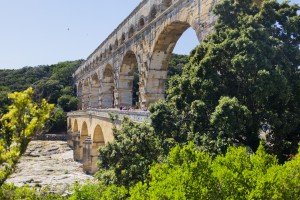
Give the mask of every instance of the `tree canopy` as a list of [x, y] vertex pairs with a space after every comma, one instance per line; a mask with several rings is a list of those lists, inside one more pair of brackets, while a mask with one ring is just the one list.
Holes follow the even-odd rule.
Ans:
[[[159, 131], [172, 136], [176, 135], [180, 136], [178, 142], [186, 142], [192, 140], [198, 145], [211, 152], [223, 152], [229, 144], [236, 144], [250, 146], [254, 151], [258, 146], [260, 138], [265, 138], [268, 152], [276, 154], [282, 160], [287, 159], [288, 155], [293, 154], [297, 151], [297, 144], [300, 138], [300, 72], [298, 68], [300, 64], [300, 17], [298, 13], [299, 5], [289, 5], [288, 2], [279, 3], [273, 0], [265, 0], [261, 5], [253, 4], [251, 0], [225, 0], [217, 5], [214, 12], [218, 17], [215, 27], [215, 31], [199, 46], [192, 52], [189, 62], [184, 68], [182, 76], [176, 76], [170, 80], [166, 102], [160, 102], [151, 109], [153, 122], [159, 122], [153, 126], [161, 127]], [[159, 126], [169, 122], [168, 126]], [[172, 124], [169, 119], [173, 119]]]

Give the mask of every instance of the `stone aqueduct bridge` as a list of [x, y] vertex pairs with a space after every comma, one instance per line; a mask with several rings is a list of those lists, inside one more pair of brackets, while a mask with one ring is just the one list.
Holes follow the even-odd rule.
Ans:
[[[84, 163], [84, 170], [93, 174], [96, 170], [96, 163], [98, 155], [98, 148], [113, 140], [112, 131], [113, 124], [108, 115], [111, 111], [118, 112], [120, 121], [125, 114], [137, 122], [148, 120], [148, 114], [144, 112], [119, 112], [107, 109], [121, 106], [133, 106], [133, 96], [137, 95], [138, 99], [137, 104], [141, 107], [147, 107], [152, 103], [164, 98], [168, 63], [176, 43], [183, 33], [190, 27], [195, 31], [200, 42], [212, 31], [215, 20], [215, 16], [212, 13], [212, 8], [221, 0], [143, 0], [138, 6], [108, 37], [87, 59], [77, 70], [73, 75], [77, 90], [77, 95], [79, 99], [78, 111], [74, 112], [68, 114], [69, 143], [74, 149], [74, 159]], [[138, 92], [133, 95], [133, 88], [134, 72], [138, 70], [139, 75]]]

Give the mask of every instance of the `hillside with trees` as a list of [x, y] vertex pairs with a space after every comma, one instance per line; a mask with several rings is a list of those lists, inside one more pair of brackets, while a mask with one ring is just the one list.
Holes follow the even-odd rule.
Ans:
[[64, 131], [66, 128], [66, 112], [77, 109], [77, 103], [76, 92], [74, 89], [72, 75], [82, 62], [82, 60], [77, 60], [79, 61], [63, 62], [53, 65], [45, 65], [34, 67], [25, 67], [20, 69], [10, 70], [0, 70], [0, 115], [5, 113], [10, 102], [7, 96], [8, 93], [18, 91], [22, 91], [30, 87], [34, 88], [35, 93], [34, 100], [39, 101], [44, 98], [48, 102], [56, 105], [55, 109], [52, 112], [52, 116], [46, 127], [47, 131], [56, 132]]

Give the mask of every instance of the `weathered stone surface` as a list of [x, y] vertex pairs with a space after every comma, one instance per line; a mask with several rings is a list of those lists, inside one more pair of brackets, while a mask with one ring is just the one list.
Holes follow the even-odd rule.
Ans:
[[[107, 106], [119, 106], [121, 105], [132, 106], [132, 88], [134, 69], [138, 67], [139, 75], [139, 106], [144, 105], [148, 107], [151, 103], [164, 98], [161, 94], [165, 93], [165, 81], [167, 78], [167, 72], [168, 62], [171, 56], [173, 50], [178, 40], [185, 31], [191, 26], [196, 33], [200, 42], [204, 40], [212, 31], [216, 18], [212, 13], [213, 8], [220, 0], [143, 0], [140, 4], [98, 47], [77, 70], [74, 74], [75, 82], [77, 87], [79, 102], [79, 109], [96, 108], [104, 108]], [[98, 100], [107, 90], [106, 79], [110, 80], [110, 91], [115, 91], [108, 100], [106, 97], [104, 102]]]
[[33, 187], [38, 184], [44, 187], [49, 187], [50, 191], [59, 192], [64, 193], [69, 191], [69, 187], [75, 183], [76, 180], [82, 183], [87, 180], [91, 180], [94, 179], [93, 176], [88, 175], [83, 172], [83, 168], [81, 163], [75, 162], [73, 159], [73, 153], [72, 149], [70, 149], [65, 141], [32, 141], [29, 145], [27, 150], [24, 156], [20, 160], [17, 166], [16, 172], [7, 180], [7, 183], [13, 183], [18, 186], [23, 186], [25, 183]]

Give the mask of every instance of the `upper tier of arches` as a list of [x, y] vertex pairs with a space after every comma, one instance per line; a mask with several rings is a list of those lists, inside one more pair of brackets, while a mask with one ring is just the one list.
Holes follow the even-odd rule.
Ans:
[[[174, 48], [181, 35], [190, 27], [194, 30], [200, 41], [206, 37], [212, 30], [215, 18], [211, 12], [212, 8], [219, 1], [213, 0], [144, 0], [133, 12], [88, 58], [86, 62], [75, 72], [74, 76], [77, 88], [77, 92], [79, 99], [78, 109], [99, 108], [106, 108], [124, 106], [133, 106], [137, 100], [139, 107], [145, 106], [147, 107], [152, 103], [165, 97], [165, 87], [167, 76], [168, 64]], [[137, 93], [133, 93], [134, 88], [138, 87]]]

